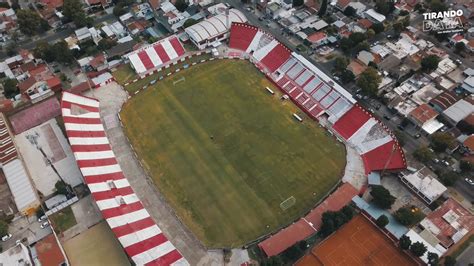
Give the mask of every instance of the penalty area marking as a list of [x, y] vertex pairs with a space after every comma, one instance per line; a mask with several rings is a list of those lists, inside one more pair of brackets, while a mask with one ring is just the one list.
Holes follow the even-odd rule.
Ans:
[[284, 211], [288, 209], [294, 205], [295, 205], [296, 201], [296, 198], [293, 196], [290, 197], [280, 203], [280, 208]]
[[181, 82], [185, 81], [185, 77], [183, 77], [175, 81], [173, 81], [173, 85], [175, 85]]

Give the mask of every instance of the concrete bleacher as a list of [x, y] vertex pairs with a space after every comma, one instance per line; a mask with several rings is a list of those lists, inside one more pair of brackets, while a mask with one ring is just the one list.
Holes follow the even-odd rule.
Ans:
[[406, 164], [404, 154], [396, 139], [392, 136], [390, 132], [381, 122], [376, 119], [366, 110], [356, 104], [347, 112], [333, 125], [333, 129], [351, 145], [356, 149], [363, 159], [365, 170], [367, 174], [373, 171], [394, 170], [406, 168]]
[[244, 51], [249, 54], [270, 72], [273, 72], [280, 67], [283, 63], [287, 61], [291, 54], [291, 51], [285, 46], [279, 42], [269, 34], [253, 26], [243, 23], [236, 23], [234, 22], [231, 27], [229, 47], [233, 49]]

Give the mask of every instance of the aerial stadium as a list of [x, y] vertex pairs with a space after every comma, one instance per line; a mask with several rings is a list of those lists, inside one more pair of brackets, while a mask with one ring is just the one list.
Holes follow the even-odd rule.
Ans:
[[[393, 134], [381, 122], [360, 106], [348, 92], [304, 57], [292, 51], [264, 30], [246, 23], [245, 17], [238, 11], [225, 21], [217, 19], [203, 21], [186, 29], [190, 39], [201, 50], [187, 51], [177, 36], [171, 36], [128, 54], [127, 59], [138, 77], [124, 87], [131, 95], [120, 111], [121, 125], [142, 166], [181, 222], [208, 248], [234, 248], [257, 242], [268, 257], [278, 254], [295, 243], [315, 233], [321, 224], [321, 213], [327, 210], [336, 210], [348, 203], [359, 191], [341, 179], [346, 167], [346, 146], [350, 146], [360, 156], [366, 175], [375, 172], [392, 171], [406, 168], [404, 154]], [[118, 163], [102, 123], [99, 101], [65, 92], [62, 101], [62, 112], [68, 137], [80, 169], [102, 214], [128, 255], [136, 264], [187, 265], [186, 255], [180, 252], [159, 227], [135, 192]], [[217, 42], [227, 44], [217, 54], [209, 48]]]

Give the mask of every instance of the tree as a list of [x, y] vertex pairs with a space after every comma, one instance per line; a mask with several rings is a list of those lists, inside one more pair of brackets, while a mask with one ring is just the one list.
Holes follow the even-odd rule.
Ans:
[[393, 28], [396, 34], [400, 34], [405, 28], [403, 25], [403, 23], [398, 21], [399, 22], [395, 22], [393, 25]]
[[353, 32], [349, 37], [349, 38], [355, 45], [367, 40], [367, 36], [363, 33], [359, 32]]
[[432, 266], [437, 266], [439, 263], [439, 257], [436, 253], [428, 252], [427, 256], [428, 262], [429, 265]]
[[2, 237], [8, 234], [8, 225], [5, 221], [1, 220], [0, 221], [0, 237]]
[[381, 0], [377, 0], [376, 3], [375, 7], [376, 11], [386, 16], [393, 12], [394, 8], [394, 3], [391, 1]]
[[455, 49], [456, 53], [460, 53], [464, 51], [466, 47], [465, 43], [463, 42], [457, 42], [455, 45]]
[[372, 200], [375, 204], [381, 208], [385, 209], [389, 209], [395, 201], [396, 198], [390, 194], [390, 193], [387, 189], [382, 186], [373, 186], [371, 191], [370, 194], [373, 198], [373, 200]]
[[397, 220], [403, 225], [408, 226], [415, 224], [423, 219], [424, 215], [423, 214], [419, 209], [414, 206], [410, 206], [412, 207], [403, 207], [397, 210], [394, 215]]
[[378, 87], [381, 81], [381, 78], [378, 73], [374, 68], [370, 67], [368, 67], [363, 73], [362, 72], [356, 82], [357, 86], [362, 89], [363, 92], [367, 95], [372, 96], [376, 96], [378, 91]]
[[117, 41], [112, 39], [106, 38], [102, 38], [98, 43], [97, 47], [99, 50], [104, 51], [109, 49], [117, 45]]
[[340, 76], [341, 82], [345, 84], [352, 82], [356, 79], [355, 78], [354, 74], [350, 71], [346, 69], [342, 71], [339, 76]]
[[33, 35], [44, 32], [49, 26], [45, 26], [45, 22], [47, 24], [47, 22], [42, 19], [39, 15], [39, 14], [31, 10], [27, 9], [21, 9], [16, 12], [18, 25], [21, 32], [26, 35]]
[[431, 0], [429, 6], [431, 11], [435, 12], [439, 12], [446, 11], [448, 8], [445, 3], [444, 3], [439, 0]]
[[399, 239], [399, 244], [400, 248], [404, 250], [408, 250], [411, 244], [411, 240], [408, 236], [404, 235]]
[[346, 68], [349, 64], [349, 59], [347, 57], [343, 56], [337, 56], [334, 60], [334, 69], [336, 72], [340, 72], [346, 69]]
[[122, 3], [118, 3], [118, 5], [117, 3], [113, 9], [113, 14], [117, 17], [119, 17], [124, 14], [127, 13], [126, 9], [125, 9], [123, 4]]
[[414, 157], [421, 162], [426, 163], [434, 158], [434, 153], [426, 146], [422, 146], [415, 150], [413, 154]]
[[354, 209], [349, 205], [347, 205], [345, 206], [339, 211], [343, 213], [346, 218], [346, 222], [352, 219], [355, 213]]
[[72, 53], [68, 46], [68, 44], [63, 40], [62, 40], [55, 43], [52, 48], [54, 52], [55, 57], [55, 61], [68, 65], [74, 61], [74, 58]]
[[405, 10], [401, 10], [399, 13], [400, 16], [405, 16], [409, 15], [409, 12]]
[[378, 34], [384, 31], [385, 29], [384, 25], [382, 24], [384, 23], [374, 23], [371, 28], [373, 29], [376, 34]]
[[322, 2], [320, 6], [320, 8], [318, 12], [318, 16], [322, 17], [326, 12], [327, 10], [327, 0], [322, 0]]
[[415, 242], [410, 246], [410, 250], [412, 254], [418, 257], [422, 257], [426, 252], [427, 251], [427, 247], [421, 242]]
[[351, 6], [347, 6], [349, 7], [346, 7], [343, 13], [347, 16], [350, 17], [354, 16], [356, 13], [356, 9]]
[[304, 4], [304, 0], [293, 0], [292, 4], [294, 8], [295, 7], [298, 7], [303, 5]]
[[359, 43], [358, 43], [355, 48], [355, 51], [358, 52], [364, 50], [369, 50], [370, 48], [370, 46], [368, 42], [367, 41], [363, 41]]
[[447, 266], [455, 266], [456, 264], [456, 259], [451, 256], [446, 256], [444, 259], [444, 265]]
[[284, 263], [283, 259], [279, 256], [273, 256], [271, 257], [266, 259], [261, 262], [261, 265], [264, 266], [277, 266], [284, 265]]
[[463, 173], [467, 173], [473, 170], [474, 169], [473, 165], [469, 161], [461, 160], [460, 163], [460, 169]]
[[438, 175], [438, 177], [442, 183], [446, 186], [452, 186], [459, 180], [460, 176], [456, 173], [452, 171], [448, 171]]
[[320, 232], [323, 236], [327, 236], [329, 235], [351, 219], [352, 218], [354, 214], [354, 210], [349, 205], [344, 207], [339, 211], [335, 212], [329, 211], [324, 212], [322, 216], [322, 223], [321, 227]]
[[33, 51], [33, 55], [37, 58], [40, 58], [46, 61], [47, 62], [51, 62], [55, 60], [55, 55], [53, 50], [49, 43], [45, 41], [41, 41], [40, 43], [39, 41]]
[[348, 38], [345, 37], [340, 40], [340, 46], [343, 51], [347, 53], [348, 52], [353, 48], [354, 44], [349, 38]]
[[440, 61], [440, 59], [438, 56], [434, 55], [428, 55], [421, 60], [421, 64], [422, 70], [424, 70], [426, 72], [430, 72], [436, 69], [437, 68]]
[[92, 22], [92, 19], [86, 15], [83, 9], [81, 2], [78, 0], [64, 0], [63, 7], [63, 14], [67, 19], [71, 21], [79, 28], [86, 26], [91, 26]]
[[368, 29], [366, 33], [368, 39], [372, 39], [375, 35], [375, 31], [372, 29]]
[[185, 0], [177, 0], [175, 3], [175, 7], [181, 12], [183, 12], [187, 9], [188, 5]]
[[12, 98], [19, 93], [19, 89], [17, 87], [17, 83], [18, 83], [16, 79], [10, 79], [8, 78], [3, 81], [4, 95], [7, 98]]
[[380, 228], [384, 228], [387, 224], [388, 226], [389, 221], [388, 217], [384, 215], [382, 215], [378, 217], [376, 221], [377, 226], [382, 227]]
[[197, 23], [198, 21], [192, 18], [190, 18], [186, 20], [183, 25], [183, 28], [186, 28], [191, 26]]
[[455, 141], [454, 137], [450, 134], [446, 132], [437, 132], [431, 135], [431, 147], [432, 145], [434, 151], [439, 152], [444, 152], [447, 148], [452, 147], [455, 145]]
[[56, 191], [59, 194], [67, 195], [68, 194], [67, 185], [62, 181], [57, 181], [55, 185]]

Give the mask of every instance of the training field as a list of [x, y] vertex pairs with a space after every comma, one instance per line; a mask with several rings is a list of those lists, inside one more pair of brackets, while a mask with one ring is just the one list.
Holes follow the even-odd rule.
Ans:
[[67, 241], [63, 245], [71, 265], [98, 266], [104, 265], [125, 266], [130, 265], [129, 261], [122, 247], [106, 222], [104, 221], [90, 228], [84, 232]]
[[417, 264], [405, 254], [386, 236], [374, 225], [362, 215], [358, 215], [336, 232], [317, 246], [308, 254], [295, 264], [296, 266], [341, 265], [389, 265], [398, 266], [402, 265], [406, 266], [415, 265]]
[[[238, 246], [291, 222], [312, 208], [340, 179], [345, 165], [345, 147], [303, 114], [304, 122], [300, 123], [291, 116], [300, 110], [289, 101], [281, 101], [277, 95], [272, 96], [264, 89], [266, 85], [277, 92], [276, 88], [249, 62], [241, 60], [217, 60], [194, 66], [157, 83], [129, 100], [122, 109], [121, 116], [126, 132], [143, 163], [150, 173], [160, 191], [164, 194], [183, 222], [209, 247]], [[296, 198], [295, 204], [283, 211], [279, 203], [291, 197]]]

